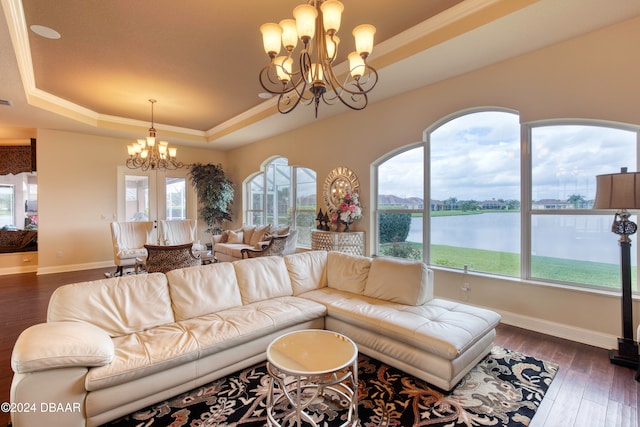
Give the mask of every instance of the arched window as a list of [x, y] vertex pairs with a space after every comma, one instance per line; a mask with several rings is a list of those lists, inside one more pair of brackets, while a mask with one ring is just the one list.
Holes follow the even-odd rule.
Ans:
[[[427, 129], [424, 141], [391, 153], [374, 165], [377, 196], [375, 229], [378, 254], [422, 259], [430, 265], [542, 281], [602, 288], [620, 288], [619, 252], [614, 248], [617, 236], [611, 233], [611, 217], [593, 209], [596, 175], [619, 172], [621, 167], [637, 170], [639, 136], [637, 128], [591, 120], [558, 120], [520, 125], [518, 114], [505, 110], [493, 111], [467, 111], [448, 117]], [[632, 266], [637, 266], [637, 249], [632, 245]]]
[[436, 265], [472, 270], [516, 277], [520, 275], [520, 192], [521, 186], [520, 153], [521, 145], [519, 116], [511, 112], [501, 111], [476, 111], [452, 117], [431, 127], [426, 133], [429, 163], [429, 185], [432, 210], [430, 214], [430, 262]]
[[261, 170], [247, 178], [244, 183], [244, 222], [251, 225], [260, 225], [269, 224], [281, 226], [290, 226], [298, 230], [298, 246], [310, 246], [311, 238], [311, 230], [315, 228], [316, 194], [316, 173], [312, 169], [288, 165], [288, 160], [282, 156], [267, 160], [262, 166]]

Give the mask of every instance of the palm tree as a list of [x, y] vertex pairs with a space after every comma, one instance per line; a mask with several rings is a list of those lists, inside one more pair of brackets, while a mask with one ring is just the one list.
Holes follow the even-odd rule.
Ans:
[[578, 209], [580, 204], [581, 206], [585, 201], [584, 197], [580, 195], [574, 194], [568, 197], [567, 201], [572, 204], [575, 209]]

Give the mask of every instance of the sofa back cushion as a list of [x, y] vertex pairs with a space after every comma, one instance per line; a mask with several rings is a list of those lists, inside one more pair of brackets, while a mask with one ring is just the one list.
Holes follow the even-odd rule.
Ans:
[[89, 282], [85, 282], [61, 286], [55, 290], [49, 302], [47, 318], [48, 322], [59, 321], [78, 321], [93, 324], [104, 330], [112, 337], [125, 335], [173, 322], [174, 319], [166, 276], [160, 272], [141, 275], [132, 275]]
[[241, 306], [242, 302], [234, 267], [229, 263], [216, 263], [208, 265], [174, 270], [167, 272], [170, 294], [176, 322], [216, 312], [230, 308]]
[[373, 259], [364, 291], [365, 296], [413, 306], [421, 305], [433, 299], [433, 273], [423, 262], [396, 258], [378, 257]]
[[357, 294], [363, 294], [371, 264], [371, 259], [367, 257], [331, 251], [327, 255], [327, 284], [329, 288], [345, 291]]
[[244, 305], [273, 298], [293, 295], [292, 286], [283, 257], [277, 256], [262, 257], [237, 261], [232, 262], [235, 270], [242, 301]]
[[293, 295], [298, 295], [302, 293], [326, 287], [327, 283], [326, 267], [327, 263], [327, 251], [309, 251], [285, 256], [284, 260], [290, 277], [293, 290]]

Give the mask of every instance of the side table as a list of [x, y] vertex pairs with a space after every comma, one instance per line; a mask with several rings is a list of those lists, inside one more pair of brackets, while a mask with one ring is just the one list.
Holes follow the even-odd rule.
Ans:
[[336, 406], [336, 410], [342, 413], [346, 411], [343, 422], [339, 427], [358, 426], [358, 392], [357, 363], [358, 349], [354, 342], [345, 336], [335, 332], [323, 330], [301, 330], [286, 334], [274, 340], [267, 348], [267, 369], [271, 378], [267, 403], [267, 420], [269, 426], [302, 425], [303, 422], [314, 427], [319, 427], [309, 410], [320, 401]]
[[359, 232], [336, 232], [330, 231], [312, 230], [312, 250], [318, 250], [337, 251], [347, 253], [353, 255], [365, 255], [365, 233], [361, 231]]

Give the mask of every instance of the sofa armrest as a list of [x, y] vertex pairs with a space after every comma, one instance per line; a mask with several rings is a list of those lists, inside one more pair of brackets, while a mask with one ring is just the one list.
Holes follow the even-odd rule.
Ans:
[[21, 333], [17, 340], [12, 353], [11, 363], [13, 371], [17, 373], [25, 373], [65, 367], [83, 367], [100, 366], [110, 363], [114, 356], [114, 344], [108, 333], [94, 325], [78, 322], [51, 322], [33, 325]]
[[214, 246], [218, 243], [221, 243], [223, 235], [222, 234], [219, 234], [215, 235], [211, 235], [211, 241]]

